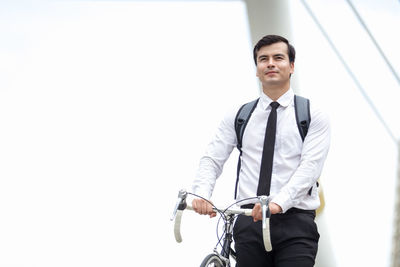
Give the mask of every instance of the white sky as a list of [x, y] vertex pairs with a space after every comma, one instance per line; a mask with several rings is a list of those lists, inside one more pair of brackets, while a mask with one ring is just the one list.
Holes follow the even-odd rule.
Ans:
[[[168, 265], [187, 266], [185, 259], [197, 265], [215, 244], [215, 222], [192, 214], [185, 214], [182, 231], [184, 242], [177, 245], [173, 239], [172, 224], [169, 220], [178, 190], [183, 187], [189, 188], [200, 157], [223, 115], [231, 106], [258, 97], [258, 85], [255, 78], [245, 6], [241, 1], [203, 2], [88, 2], [79, 1], [41, 4], [1, 2], [0, 11], [0, 266], [135, 266], [139, 257], [150, 266]], [[325, 212], [327, 234], [338, 266], [389, 266], [396, 163], [396, 148], [301, 5], [297, 3], [291, 7], [294, 32], [294, 44], [298, 52], [296, 74], [303, 94], [324, 107], [331, 117], [333, 132], [332, 147], [322, 179], [327, 204]], [[391, 78], [384, 69], [363, 35], [354, 37], [360, 30], [354, 21], [348, 23], [343, 11], [341, 21], [330, 22], [325, 8], [312, 0], [312, 7], [317, 10], [338, 43], [348, 50], [344, 51], [374, 100], [394, 101], [384, 113], [396, 133], [400, 126], [392, 120], [399, 91]], [[214, 193], [214, 202], [230, 204], [233, 194], [237, 152], [227, 163]], [[382, 26], [393, 18], [383, 10]], [[365, 252], [372, 250], [371, 256], [365, 258]], [[380, 33], [380, 28], [374, 23], [374, 30]], [[393, 93], [378, 93], [386, 89]], [[331, 9], [340, 7], [331, 3]], [[364, 53], [351, 52], [365, 49]]]

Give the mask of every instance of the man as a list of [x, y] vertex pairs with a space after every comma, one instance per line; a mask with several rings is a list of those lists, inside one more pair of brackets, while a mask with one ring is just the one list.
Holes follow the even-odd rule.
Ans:
[[[259, 188], [264, 188], [265, 181], [262, 177], [269, 175], [270, 187], [265, 194], [269, 195], [271, 216], [270, 222], [271, 240], [273, 249], [270, 253], [265, 251], [262, 238], [261, 213], [260, 204], [245, 203], [244, 207], [253, 208], [252, 217], [239, 216], [234, 227], [235, 248], [237, 253], [237, 267], [313, 267], [318, 246], [319, 235], [315, 221], [315, 211], [320, 205], [317, 184], [317, 180], [321, 173], [328, 151], [330, 139], [330, 128], [327, 116], [315, 107], [314, 102], [310, 102], [311, 121], [305, 140], [301, 139], [296, 120], [294, 104], [294, 93], [290, 86], [290, 78], [294, 71], [295, 49], [285, 38], [275, 35], [266, 35], [255, 45], [253, 53], [256, 66], [256, 75], [262, 84], [262, 94], [246, 126], [242, 142], [242, 155], [237, 188], [237, 201], [262, 194]], [[220, 176], [224, 164], [237, 142], [234, 123], [238, 108], [225, 117], [219, 127], [216, 136], [209, 145], [205, 155], [200, 161], [200, 165], [193, 187], [193, 192], [207, 198], [211, 196], [216, 180]], [[276, 130], [271, 162], [272, 168], [267, 175], [261, 166], [267, 156], [263, 155], [264, 140], [271, 137], [265, 137], [268, 119], [272, 113], [276, 114]], [[197, 213], [215, 216], [209, 203], [201, 199], [193, 199], [192, 204]]]

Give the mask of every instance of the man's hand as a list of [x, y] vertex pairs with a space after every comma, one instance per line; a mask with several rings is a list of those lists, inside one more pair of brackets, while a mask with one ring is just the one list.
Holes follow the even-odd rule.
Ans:
[[213, 211], [213, 209], [212, 205], [208, 202], [202, 199], [194, 199], [192, 202], [192, 206], [195, 212], [196, 212], [203, 215], [209, 215], [211, 219], [212, 218], [216, 216], [216, 212]]
[[[261, 205], [260, 203], [256, 203], [252, 211], [252, 215], [254, 222], [256, 222], [260, 220], [262, 220], [262, 210]], [[269, 207], [271, 214], [276, 214], [282, 212], [282, 208], [277, 204], [273, 202], [269, 202]]]

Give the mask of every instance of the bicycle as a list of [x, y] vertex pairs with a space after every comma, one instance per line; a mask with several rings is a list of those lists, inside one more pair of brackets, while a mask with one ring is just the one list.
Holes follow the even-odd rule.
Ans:
[[[233, 239], [233, 227], [235, 219], [240, 214], [248, 216], [251, 216], [252, 209], [232, 208], [231, 207], [243, 201], [243, 200], [234, 203], [225, 209], [217, 208], [209, 201], [206, 199], [213, 207], [213, 211], [219, 214], [224, 222], [224, 230], [222, 236], [218, 238], [218, 224], [217, 227], [217, 237], [218, 241], [211, 254], [207, 255], [201, 263], [200, 267], [214, 266], [215, 267], [230, 267], [230, 257], [236, 260], [236, 253], [231, 246]], [[180, 190], [178, 196], [178, 200], [175, 206], [171, 220], [171, 221], [175, 219], [174, 230], [175, 239], [178, 243], [182, 243], [182, 237], [180, 231], [181, 220], [184, 209], [193, 210], [192, 206], [187, 204], [186, 201], [187, 195], [192, 195], [198, 197], [203, 198], [192, 193], [187, 192], [184, 190]], [[262, 208], [262, 220], [263, 240], [266, 251], [271, 251], [272, 247], [270, 237], [269, 224], [270, 212], [268, 207], [269, 201], [267, 196], [260, 196], [258, 197], [250, 198], [245, 200], [253, 199], [258, 199]], [[220, 253], [217, 248], [220, 244], [221, 248]], [[223, 238], [223, 244], [220, 243]]]

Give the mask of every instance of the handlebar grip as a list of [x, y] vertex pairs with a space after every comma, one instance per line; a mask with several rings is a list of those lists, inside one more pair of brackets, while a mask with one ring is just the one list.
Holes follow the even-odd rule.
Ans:
[[180, 231], [181, 220], [182, 216], [183, 210], [178, 210], [176, 214], [174, 226], [174, 233], [176, 242], [181, 243], [182, 241], [182, 237]]
[[265, 218], [265, 224], [263, 226], [263, 236], [264, 246], [267, 252], [270, 252], [272, 250], [272, 246], [270, 236], [270, 218]]
[[245, 209], [244, 211], [244, 215], [247, 216], [252, 216], [252, 209]]

